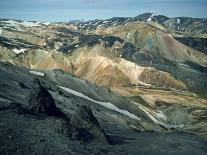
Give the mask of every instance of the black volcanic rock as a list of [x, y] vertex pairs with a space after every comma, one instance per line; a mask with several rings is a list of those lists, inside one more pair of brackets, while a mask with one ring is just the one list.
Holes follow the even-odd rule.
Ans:
[[48, 90], [43, 87], [39, 79], [35, 78], [33, 81], [33, 86], [29, 96], [29, 111], [33, 114], [45, 114], [50, 116], [51, 115], [63, 115], [61, 111], [56, 107], [55, 102], [51, 95], [48, 91]]
[[206, 54], [207, 54], [207, 38], [191, 37], [176, 37], [175, 39], [182, 43], [195, 49]]
[[85, 142], [90, 142], [94, 140], [98, 140], [99, 142], [108, 143], [106, 136], [98, 121], [93, 114], [90, 108], [84, 105], [83, 105], [79, 107], [78, 108], [75, 114], [71, 119], [70, 126], [71, 124], [71, 131], [72, 129], [71, 135], [72, 137]]
[[[76, 114], [73, 120], [72, 119], [73, 123], [78, 123], [75, 121], [75, 119], [77, 115], [78, 119], [80, 119], [88, 123], [84, 124], [86, 125], [85, 127], [90, 127], [88, 126], [87, 125], [92, 124], [90, 125], [95, 125], [96, 127], [100, 127], [98, 122], [94, 115], [93, 114], [90, 108], [84, 105], [81, 106], [77, 109]], [[80, 125], [82, 128], [83, 126], [82, 122], [81, 124], [77, 124], [75, 125]]]
[[133, 56], [137, 51], [136, 47], [131, 43], [128, 43], [128, 42], [124, 44], [123, 49], [123, 53], [122, 57], [126, 59], [129, 59], [133, 57]]

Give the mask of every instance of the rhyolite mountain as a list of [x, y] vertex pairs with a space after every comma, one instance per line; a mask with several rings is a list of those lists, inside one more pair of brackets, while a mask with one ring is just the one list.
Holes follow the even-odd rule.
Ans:
[[149, 12], [135, 17], [116, 17], [104, 20], [81, 21], [59, 22], [54, 23], [5, 19], [0, 19], [0, 133], [0, 149], [3, 154], [51, 154], [55, 153], [66, 154], [173, 154], [206, 154], [207, 150], [207, 99], [207, 67], [206, 42], [207, 20], [187, 17], [179, 17], [171, 18], [161, 15], [156, 15]]

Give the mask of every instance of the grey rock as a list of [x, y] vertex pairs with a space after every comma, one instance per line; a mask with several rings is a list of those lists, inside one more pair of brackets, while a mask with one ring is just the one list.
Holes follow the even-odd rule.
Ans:
[[85, 142], [90, 142], [94, 140], [97, 140], [104, 143], [108, 143], [107, 137], [104, 131], [101, 127], [98, 121], [93, 114], [90, 108], [84, 105], [81, 105], [77, 110], [75, 114], [71, 119], [71, 123], [72, 137], [76, 137], [76, 138]]
[[33, 86], [29, 96], [29, 106], [28, 108], [31, 113], [36, 114], [56, 115], [63, 115], [63, 113], [56, 107], [55, 102], [53, 98], [49, 92], [48, 91], [48, 90], [43, 87], [40, 81], [36, 77], [33, 81]]

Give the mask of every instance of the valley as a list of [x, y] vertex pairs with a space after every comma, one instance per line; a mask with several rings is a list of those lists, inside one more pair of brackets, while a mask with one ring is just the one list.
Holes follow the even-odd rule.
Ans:
[[146, 154], [154, 152], [156, 154], [207, 154], [207, 65], [206, 44], [207, 30], [206, 19], [183, 17], [170, 18], [165, 16], [147, 13], [132, 17], [116, 17], [104, 20], [95, 20], [84, 22], [42, 22], [0, 19], [0, 138], [0, 151], [4, 154], [50, 154], [54, 153], [67, 154]]

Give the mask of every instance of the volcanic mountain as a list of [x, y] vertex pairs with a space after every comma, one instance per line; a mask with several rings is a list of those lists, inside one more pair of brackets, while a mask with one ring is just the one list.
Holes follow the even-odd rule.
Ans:
[[[69, 23], [29, 22], [18, 20], [0, 19], [0, 92], [1, 134], [0, 149], [6, 154], [21, 151], [16, 146], [22, 147], [24, 153], [43, 153], [46, 147], [46, 153], [59, 151], [64, 154], [64, 151], [77, 154], [106, 153], [118, 154], [123, 151], [128, 154], [147, 153], [154, 151], [159, 154], [160, 147], [164, 145], [166, 149], [165, 153], [174, 152], [182, 154], [191, 153], [205, 154], [207, 150], [206, 145], [207, 132], [206, 128], [207, 102], [206, 98], [207, 92], [207, 56], [205, 52], [206, 46], [205, 42], [206, 34], [206, 19], [198, 19], [186, 17], [169, 18], [165, 16], [148, 13], [133, 17], [116, 17], [105, 20], [96, 20], [84, 22], [70, 21]], [[194, 47], [195, 39], [199, 37], [198, 46]], [[4, 148], [10, 143], [12, 148]], [[177, 147], [178, 140], [182, 148]], [[36, 148], [41, 144], [40, 150]], [[149, 142], [151, 147], [146, 147]], [[139, 149], [133, 146], [141, 146]], [[102, 145], [103, 149], [99, 150]]]

